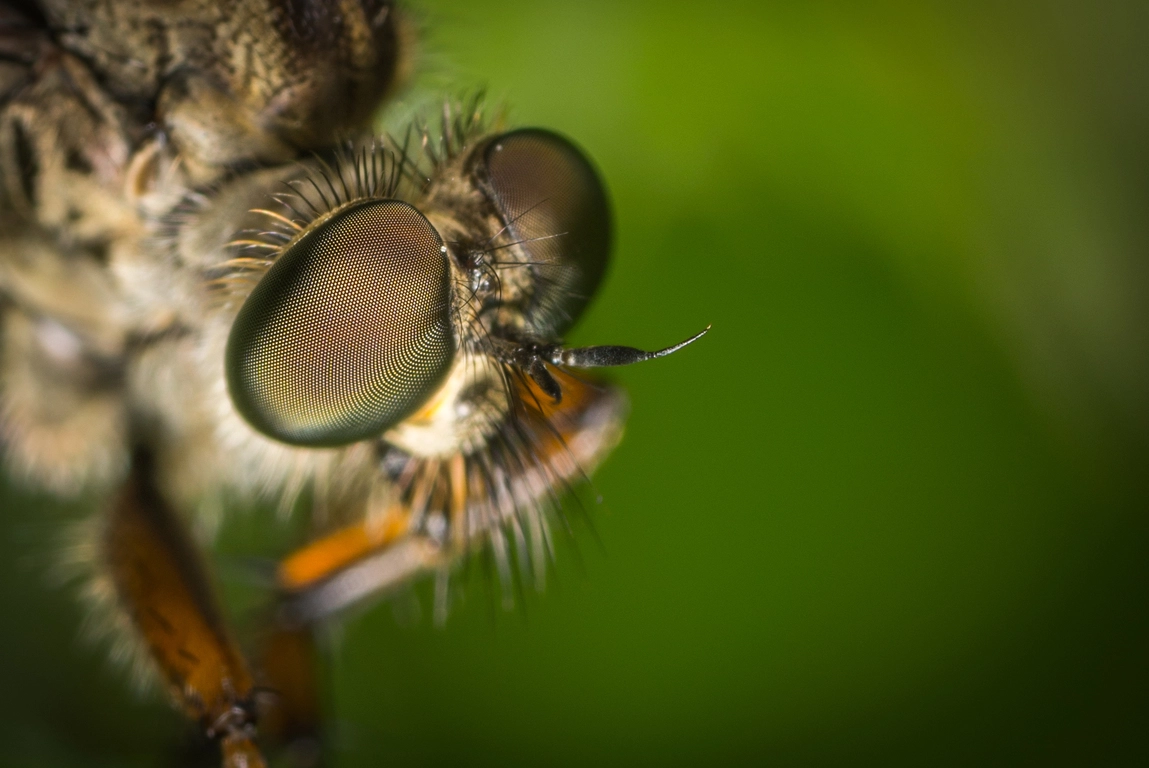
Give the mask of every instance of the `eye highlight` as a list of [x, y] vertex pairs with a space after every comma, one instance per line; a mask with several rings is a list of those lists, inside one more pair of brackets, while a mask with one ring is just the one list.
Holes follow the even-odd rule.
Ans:
[[450, 316], [449, 270], [444, 243], [435, 228], [412, 206], [401, 201], [372, 199], [349, 205], [302, 235], [281, 254], [246, 299], [233, 324], [226, 351], [226, 378], [235, 408], [258, 430], [282, 442], [307, 446], [337, 446], [376, 436], [414, 411], [440, 385], [455, 355]]
[[583, 311], [602, 279], [611, 247], [611, 218], [604, 186], [586, 156], [566, 138], [541, 128], [520, 129], [491, 139], [484, 149], [477, 175], [480, 186], [499, 211], [510, 240], [523, 244], [539, 286], [530, 306], [526, 308], [526, 324], [533, 333], [544, 338], [563, 335]]

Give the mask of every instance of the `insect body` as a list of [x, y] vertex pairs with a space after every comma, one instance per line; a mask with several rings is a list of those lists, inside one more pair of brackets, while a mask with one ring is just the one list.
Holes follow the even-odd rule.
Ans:
[[120, 647], [131, 647], [169, 688], [177, 705], [220, 742], [226, 765], [255, 765], [256, 694], [278, 660], [265, 657], [254, 673], [216, 608], [185, 522], [209, 529], [214, 508], [272, 498], [289, 510], [306, 491], [318, 526], [316, 539], [281, 562], [270, 648], [351, 604], [428, 572], [436, 575], [439, 614], [451, 570], [466, 552], [488, 546], [505, 581], [512, 552], [541, 585], [552, 540], [549, 521], [558, 497], [597, 465], [619, 439], [626, 403], [620, 389], [577, 372], [580, 368], [626, 364], [673, 352], [691, 341], [651, 354], [627, 347], [565, 348], [561, 340], [598, 288], [610, 253], [611, 225], [606, 193], [592, 165], [573, 143], [550, 130], [491, 127], [482, 118], [480, 100], [445, 106], [438, 128], [415, 127], [400, 137], [355, 138], [405, 70], [410, 36], [396, 9], [381, 0], [143, 3], [0, 3], [0, 286], [3, 298], [2, 436], [14, 471], [62, 492], [103, 491], [108, 498], [81, 547], [91, 564], [88, 597], [105, 612]]

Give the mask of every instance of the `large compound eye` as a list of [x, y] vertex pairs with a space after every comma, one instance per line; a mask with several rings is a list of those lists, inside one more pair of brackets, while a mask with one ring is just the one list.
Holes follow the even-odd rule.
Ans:
[[611, 247], [610, 213], [603, 185], [587, 158], [567, 139], [542, 129], [522, 129], [493, 138], [485, 147], [478, 178], [506, 224], [509, 239], [524, 244], [538, 288], [525, 312], [528, 328], [545, 338], [561, 336], [575, 321], [597, 289], [602, 278]]
[[226, 375], [231, 396], [238, 411], [258, 430], [285, 443], [312, 446], [336, 446], [375, 436], [409, 415], [433, 392], [445, 376], [454, 355], [449, 309], [449, 269], [442, 239], [426, 218], [410, 205], [396, 200], [368, 200], [349, 206], [299, 238], [275, 261], [242, 306], [231, 330], [226, 353]]

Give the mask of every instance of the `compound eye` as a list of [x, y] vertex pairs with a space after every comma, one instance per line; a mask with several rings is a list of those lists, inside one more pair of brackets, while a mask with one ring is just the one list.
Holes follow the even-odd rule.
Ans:
[[453, 359], [454, 345], [449, 310], [449, 269], [444, 245], [436, 229], [413, 207], [397, 200], [368, 200], [349, 206], [302, 235], [281, 254], [245, 301], [232, 326], [226, 352], [226, 374], [231, 397], [238, 411], [258, 430], [285, 443], [308, 446], [336, 446], [374, 437], [412, 413], [440, 385]]
[[546, 338], [561, 336], [576, 320], [597, 289], [603, 275], [611, 247], [611, 220], [605, 189], [588, 158], [567, 139], [543, 129], [522, 129], [493, 138], [485, 147], [479, 177], [480, 183], [500, 214], [510, 240], [522, 243], [536, 278], [536, 291], [525, 313], [529, 329]]

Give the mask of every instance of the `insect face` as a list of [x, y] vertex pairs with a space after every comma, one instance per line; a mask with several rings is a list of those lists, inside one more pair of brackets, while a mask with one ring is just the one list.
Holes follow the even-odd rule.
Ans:
[[[243, 279], [224, 357], [230, 398], [248, 426], [275, 442], [247, 442], [253, 452], [275, 453], [275, 443], [296, 446], [318, 481], [325, 471], [315, 458], [316, 448], [337, 448], [331, 459], [347, 485], [366, 488], [365, 526], [350, 547], [342, 533], [306, 548], [286, 562], [280, 576], [294, 621], [313, 621], [424, 570], [446, 573], [457, 555], [487, 542], [505, 568], [505, 530], [522, 539], [538, 581], [550, 546], [546, 509], [599, 462], [619, 437], [626, 402], [618, 388], [574, 375], [570, 368], [625, 364], [651, 355], [625, 347], [562, 348], [561, 337], [582, 312], [601, 281], [610, 250], [611, 224], [605, 188], [587, 157], [567, 139], [547, 130], [531, 129], [485, 134], [475, 108], [467, 124], [445, 122], [439, 139], [422, 133], [418, 153], [409, 152], [410, 141], [384, 140], [347, 148], [330, 162], [317, 158], [286, 181], [291, 193], [274, 195], [259, 211], [272, 229], [237, 236], [236, 246], [265, 255], [228, 262]], [[357, 458], [369, 445], [378, 463]]]
[[[316, 204], [333, 208], [308, 221], [282, 218], [295, 231], [248, 295], [232, 326], [225, 357], [229, 393], [238, 411], [256, 430], [284, 443], [313, 447], [340, 446], [390, 433], [392, 441], [421, 456], [473, 449], [506, 414], [512, 396], [500, 366], [512, 363], [522, 344], [556, 341], [580, 314], [602, 277], [610, 246], [609, 211], [603, 186], [586, 157], [567, 140], [549, 131], [527, 129], [478, 139], [432, 169], [414, 191], [399, 183], [397, 174], [412, 160], [396, 149], [373, 148], [371, 157], [354, 153], [321, 170], [330, 189]], [[302, 197], [294, 209], [311, 210], [312, 201]]]

